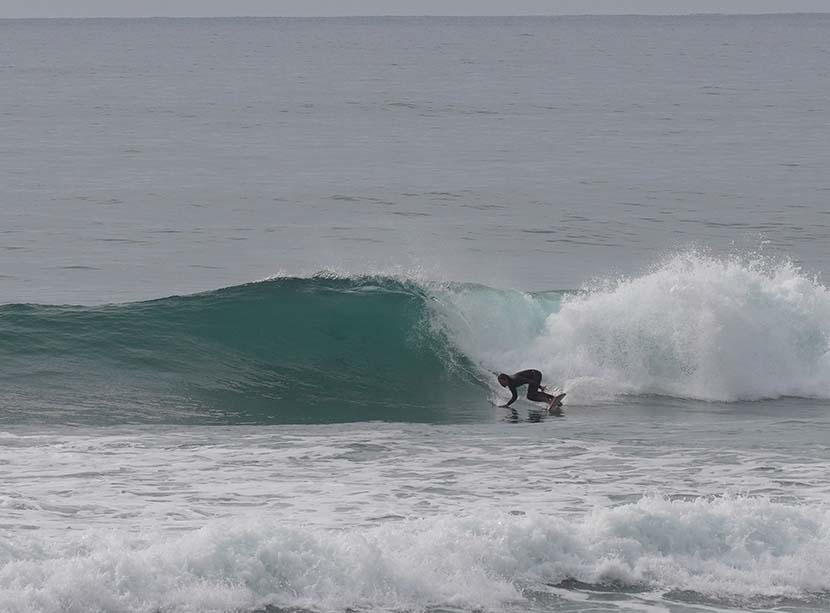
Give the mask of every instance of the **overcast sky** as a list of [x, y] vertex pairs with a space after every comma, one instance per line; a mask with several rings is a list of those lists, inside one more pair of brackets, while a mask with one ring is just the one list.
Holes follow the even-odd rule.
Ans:
[[830, 0], [0, 0], [0, 18], [28, 17], [161, 16], [291, 16], [352, 15], [516, 15], [595, 14], [680, 14], [713, 12], [724, 13], [817, 12], [830, 12]]

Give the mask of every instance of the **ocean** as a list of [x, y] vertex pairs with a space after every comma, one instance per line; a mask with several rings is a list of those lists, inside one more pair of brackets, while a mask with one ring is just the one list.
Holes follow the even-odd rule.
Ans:
[[[0, 612], [73, 612], [464, 613], [830, 611], [830, 34], [828, 15], [662, 17], [0, 20]], [[539, 368], [547, 385], [567, 392], [561, 416], [521, 398], [510, 410], [494, 374]]]

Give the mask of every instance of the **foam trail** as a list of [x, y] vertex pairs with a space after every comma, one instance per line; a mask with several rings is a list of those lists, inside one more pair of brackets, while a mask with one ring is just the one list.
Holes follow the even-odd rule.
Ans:
[[643, 277], [619, 281], [565, 298], [559, 311], [548, 316], [544, 331], [522, 356], [526, 364], [537, 364], [555, 379], [565, 381], [572, 401], [587, 400], [598, 394], [658, 394], [714, 401], [753, 400], [786, 396], [830, 398], [830, 291], [790, 263], [771, 265], [759, 260], [717, 259], [694, 253], [678, 255]]
[[110, 610], [115, 611], [229, 611], [272, 605], [326, 611], [354, 609], [415, 610], [445, 606], [474, 610], [497, 610], [521, 604], [533, 591], [571, 579], [594, 585], [613, 584], [623, 589], [656, 591], [687, 590], [706, 598], [742, 603], [787, 597], [810, 602], [830, 586], [825, 570], [830, 564], [830, 518], [825, 510], [748, 498], [699, 499], [685, 502], [647, 497], [636, 503], [597, 511], [574, 521], [538, 515], [519, 517], [498, 513], [480, 517], [435, 517], [346, 530], [325, 530], [270, 523], [261, 519], [241, 522], [218, 521], [198, 531], [181, 536], [97, 532], [67, 533], [54, 539], [17, 533], [4, 536], [0, 550], [0, 609], [13, 612]]

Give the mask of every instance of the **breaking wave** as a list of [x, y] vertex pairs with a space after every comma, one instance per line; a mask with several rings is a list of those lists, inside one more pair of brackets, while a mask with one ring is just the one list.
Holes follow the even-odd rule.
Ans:
[[684, 399], [738, 401], [793, 396], [830, 399], [830, 291], [789, 263], [771, 265], [759, 260], [720, 259], [687, 252], [670, 259], [641, 277], [609, 281], [581, 291], [530, 293], [471, 284], [429, 283], [386, 277], [344, 277], [280, 278], [193, 295], [136, 303], [93, 307], [14, 305], [0, 306], [0, 382], [4, 387], [2, 419], [7, 422], [52, 420], [105, 423], [172, 421], [199, 423], [318, 423], [373, 420], [443, 422], [491, 418], [488, 401], [496, 394], [492, 372], [536, 368], [545, 372], [545, 382], [565, 388], [569, 402], [578, 404], [622, 395], [659, 394]]

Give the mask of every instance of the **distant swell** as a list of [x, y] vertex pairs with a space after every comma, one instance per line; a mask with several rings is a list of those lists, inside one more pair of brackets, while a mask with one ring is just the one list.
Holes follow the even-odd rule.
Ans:
[[663, 395], [686, 399], [729, 402], [793, 396], [830, 399], [830, 291], [791, 264], [770, 264], [757, 259], [717, 259], [691, 252], [670, 259], [640, 277], [607, 282], [580, 292], [526, 293], [471, 284], [430, 284], [386, 277], [344, 277], [280, 278], [201, 294], [136, 303], [95, 307], [12, 305], [0, 306], [0, 383], [3, 387], [1, 420], [8, 422], [58, 422], [321, 423], [369, 420], [451, 422], [493, 419], [489, 401], [506, 394], [494, 384], [492, 372], [534, 368], [544, 371], [546, 383], [565, 388], [571, 406], [616, 398], [621, 395]]

